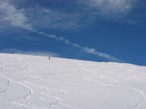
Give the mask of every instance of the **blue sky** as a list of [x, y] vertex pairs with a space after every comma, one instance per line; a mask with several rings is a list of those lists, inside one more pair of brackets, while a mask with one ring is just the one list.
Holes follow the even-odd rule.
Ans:
[[54, 56], [65, 57], [69, 57], [77, 59], [97, 61], [110, 61], [123, 62], [135, 64], [140, 65], [146, 65], [146, 6], [146, 0], [0, 0], [0, 52], [5, 52], [28, 53], [37, 53]]

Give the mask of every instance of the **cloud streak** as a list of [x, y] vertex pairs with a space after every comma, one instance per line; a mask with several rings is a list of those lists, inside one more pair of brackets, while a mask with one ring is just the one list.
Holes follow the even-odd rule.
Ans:
[[[37, 5], [40, 3], [37, 1], [33, 2], [32, 0], [5, 0], [0, 0], [0, 23], [6, 21], [10, 23], [15, 26], [27, 29], [32, 29], [32, 25], [37, 29], [53, 29], [58, 30], [56, 29], [69, 30], [77, 30], [83, 28], [83, 27], [93, 23], [94, 22], [106, 18], [111, 21], [111, 18], [115, 18], [112, 20], [117, 20], [117, 19], [127, 15], [130, 11], [132, 11], [134, 7], [137, 0], [78, 0], [79, 4], [75, 3], [76, 1], [77, 0], [73, 1], [73, 2], [77, 5], [71, 8], [75, 8], [71, 12], [70, 9], [66, 10], [62, 9], [64, 5], [58, 9], [59, 8], [53, 7], [53, 8], [49, 5], [51, 7], [45, 7], [41, 5]], [[33, 6], [26, 6], [28, 2], [34, 3], [33, 4]], [[60, 1], [50, 1], [56, 4]], [[67, 5], [71, 6], [73, 5], [69, 4]], [[21, 5], [24, 4], [25, 6]], [[123, 18], [122, 21], [124, 20]]]
[[4, 16], [2, 20], [8, 22], [13, 26], [22, 28], [26, 30], [28, 30], [32, 32], [34, 32], [40, 35], [45, 37], [54, 39], [60, 41], [64, 42], [67, 45], [69, 45], [75, 48], [77, 48], [86, 53], [94, 55], [108, 60], [113, 61], [122, 62], [122, 60], [118, 59], [117, 58], [104, 53], [100, 52], [93, 48], [86, 47], [82, 47], [80, 44], [74, 43], [67, 39], [63, 37], [59, 37], [53, 34], [47, 34], [44, 32], [38, 30], [34, 28], [33, 28], [32, 24], [28, 24], [28, 20], [26, 16], [25, 15], [22, 10], [17, 9], [14, 5], [11, 4], [7, 1], [3, 1], [5, 2], [0, 1], [0, 9], [4, 12]]
[[94, 14], [96, 11], [96, 14], [103, 16], [115, 18], [117, 17], [121, 17], [127, 14], [133, 10], [135, 5], [138, 1], [139, 0], [79, 0], [81, 4], [87, 5], [85, 6], [89, 8], [93, 11], [94, 11]]
[[[74, 12], [76, 13], [68, 13], [60, 10], [59, 12], [59, 10], [47, 9], [39, 7], [37, 7], [35, 11], [32, 12], [36, 13], [31, 19], [31, 20], [34, 25], [36, 25], [37, 28], [40, 28], [39, 26], [41, 21], [42, 28], [61, 29], [67, 30], [65, 29], [75, 30], [81, 28], [84, 24], [84, 22], [82, 20], [82, 15], [79, 15], [81, 14]], [[32, 19], [34, 19], [35, 18], [37, 20], [33, 21]], [[43, 23], [42, 20], [42, 15], [43, 17]], [[28, 11], [30, 11], [29, 8]]]
[[0, 7], [1, 13], [2, 11], [4, 15], [3, 16], [1, 19], [1, 21], [5, 21], [10, 23], [12, 25], [16, 27], [20, 27], [26, 29], [32, 29], [31, 25], [29, 24], [27, 24], [27, 19], [25, 15], [23, 14], [22, 10], [20, 10], [16, 9], [16, 7], [8, 2], [7, 0], [3, 0], [5, 1], [0, 1]]
[[95, 48], [83, 47], [80, 45], [76, 43], [71, 42], [70, 40], [66, 39], [63, 37], [59, 37], [55, 35], [50, 34], [52, 35], [50, 35], [43, 32], [38, 32], [40, 31], [37, 32], [36, 30], [37, 33], [44, 36], [48, 38], [53, 38], [53, 39], [61, 41], [68, 45], [73, 46], [71, 47], [77, 48], [86, 53], [100, 57], [111, 61], [118, 62], [124, 62], [124, 61], [117, 58], [108, 54], [97, 51]]

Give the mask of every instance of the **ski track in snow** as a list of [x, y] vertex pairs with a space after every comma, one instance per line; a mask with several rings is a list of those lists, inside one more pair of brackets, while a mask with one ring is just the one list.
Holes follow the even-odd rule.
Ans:
[[[5, 75], [6, 70], [8, 72], [22, 71], [28, 68], [28, 65], [27, 64], [23, 64], [27, 66], [23, 67], [25, 66], [22, 67], [23, 63], [22, 65], [23, 62], [18, 61], [17, 58], [13, 60], [16, 60], [14, 61], [8, 62], [8, 59], [5, 63], [5, 61], [3, 61], [2, 74], [0, 71], [0, 76], [6, 79], [7, 79], [8, 83], [8, 85], [4, 91], [2, 92], [5, 93], [9, 91], [9, 89], [10, 85], [14, 83], [21, 85], [30, 90], [28, 94], [18, 97], [19, 98], [27, 97], [27, 96], [31, 95], [32, 91], [32, 89], [25, 85], [20, 83], [19, 80], [14, 80], [6, 76]], [[11, 101], [11, 99], [7, 99], [10, 101]], [[10, 63], [13, 63], [14, 63], [14, 65], [12, 64]]]
[[5, 84], [6, 88], [1, 91], [0, 90], [0, 94], [5, 93], [8, 89], [11, 82], [11, 80], [10, 80], [3, 75], [1, 73], [0, 76], [7, 80], [7, 82]]
[[[33, 89], [37, 88], [37, 89], [41, 90], [40, 91], [39, 95], [36, 96], [43, 101], [47, 101], [46, 102], [48, 101], [46, 100], [41, 96], [50, 97], [54, 99], [56, 100], [54, 102], [53, 100], [50, 104], [51, 108], [55, 107], [56, 105], [60, 105], [68, 107], [67, 109], [69, 108], [70, 109], [80, 109], [78, 108], [74, 106], [73, 106], [63, 103], [63, 100], [60, 98], [56, 96], [54, 96], [44, 92], [45, 90], [46, 92], [50, 90], [55, 90], [59, 91], [59, 94], [66, 94], [67, 92], [67, 91], [60, 89], [50, 88], [43, 86], [42, 86], [35, 84], [32, 83], [27, 81], [22, 81], [22, 85], [23, 84], [28, 87], [33, 87], [32, 90], [33, 92]], [[29, 75], [29, 77], [34, 77], [41, 81], [41, 78], [36, 76]]]
[[[89, 75], [87, 75], [84, 77], [83, 78], [84, 80], [96, 83], [100, 85], [106, 86], [109, 87], [115, 87], [119, 88], [132, 90], [135, 91], [141, 95], [141, 97], [140, 101], [136, 104], [132, 106], [132, 107], [136, 108], [140, 106], [145, 100], [146, 96], [145, 98], [145, 93], [141, 90], [139, 89], [126, 86], [122, 86], [114, 84], [105, 83], [97, 80], [91, 79], [90, 77], [95, 75], [95, 72], [89, 70], [88, 66], [84, 66], [83, 69], [84, 70], [87, 72], [91, 72], [87, 74]], [[116, 83], [118, 82], [118, 80], [103, 76], [104, 75], [100, 75], [101, 78], [105, 78], [113, 81]]]
[[[0, 102], [4, 102], [7, 101], [11, 102], [16, 105], [20, 105], [26, 107], [34, 109], [58, 109], [60, 108], [55, 108], [56, 105], [61, 105], [61, 109], [63, 105], [63, 109], [80, 109], [77, 107], [73, 106], [63, 103], [63, 100], [58, 97], [47, 94], [44, 92], [42, 91], [44, 90], [48, 91], [49, 90], [57, 90], [62, 94], [66, 94], [67, 92], [67, 91], [60, 89], [49, 88], [44, 86], [40, 86], [29, 82], [21, 78], [19, 81], [19, 79], [17, 80], [16, 81], [10, 78], [9, 78], [2, 73], [1, 72], [10, 72], [21, 71], [22, 74], [30, 74], [24, 71], [30, 66], [29, 63], [24, 63], [22, 57], [18, 56], [10, 62], [8, 61], [10, 60], [4, 61], [6, 60], [1, 61], [1, 65], [2, 67], [1, 69], [0, 76], [7, 80], [7, 86], [4, 90], [0, 92], [0, 94], [8, 92], [10, 90], [8, 90], [10, 85], [14, 83], [12, 82], [16, 82], [20, 85], [28, 89], [30, 91], [24, 95], [16, 98], [20, 100], [10, 99], [8, 99], [4, 101], [0, 99]], [[51, 103], [47, 106], [49, 107], [37, 106], [37, 104], [29, 102], [29, 98], [33, 97], [31, 96], [34, 96], [41, 101], [49, 102], [43, 98], [46, 97], [51, 97], [51, 99], [53, 98], [54, 100], [50, 102]], [[41, 81], [41, 78], [37, 76], [33, 75], [25, 75], [26, 78], [33, 78], [37, 79]], [[35, 93], [33, 88], [36, 87], [39, 91], [40, 89], [40, 93], [36, 94]], [[24, 100], [21, 100], [22, 99]]]
[[[29, 62], [30, 61], [23, 60], [23, 58], [19, 55], [15, 57], [15, 60], [14, 57], [13, 57], [7, 60], [0, 59], [0, 77], [4, 79], [5, 79], [6, 82], [4, 83], [6, 87], [1, 91], [0, 90], [0, 95], [1, 95], [10, 91], [12, 90], [8, 88], [14, 83], [23, 87], [27, 89], [29, 91], [24, 94], [14, 99], [4, 99], [4, 100], [0, 98], [0, 102], [10, 102], [15, 105], [22, 106], [31, 109], [82, 109], [65, 103], [64, 103], [63, 99], [60, 98], [55, 95], [53, 95], [45, 92], [57, 91], [59, 95], [60, 94], [65, 94], [69, 93], [65, 90], [57, 88], [50, 88], [45, 86], [32, 83], [26, 80], [29, 78], [30, 79], [35, 79], [38, 81], [42, 81], [42, 78], [38, 76], [30, 74], [27, 71], [27, 69], [31, 66]], [[145, 95], [145, 93], [141, 90], [140, 89], [127, 86], [118, 85], [118, 80], [102, 75], [103, 74], [99, 75], [99, 78], [112, 82], [113, 83], [104, 83], [106, 82], [96, 80], [92, 78], [95, 74], [95, 71], [90, 71], [90, 68], [86, 65], [84, 65], [80, 63], [79, 66], [81, 66], [82, 70], [86, 72], [84, 76], [80, 79], [83, 79], [88, 82], [91, 82], [96, 83], [102, 86], [113, 87], [114, 87], [122, 89], [126, 89], [137, 92], [138, 93], [142, 96], [141, 97], [140, 101], [136, 104], [131, 107], [136, 108], [137, 108], [141, 106], [144, 102], [146, 98]], [[12, 72], [16, 73], [14, 72], [18, 71], [23, 74], [23, 78], [14, 79], [10, 77], [5, 75], [5, 72], [11, 73]], [[55, 73], [55, 75], [66, 74], [66, 72], [64, 73], [60, 72], [62, 73]], [[45, 106], [41, 105], [46, 102]], [[31, 101], [35, 99], [37, 101]], [[101, 72], [97, 70], [96, 72]], [[44, 64], [44, 66], [48, 66], [46, 65]]]

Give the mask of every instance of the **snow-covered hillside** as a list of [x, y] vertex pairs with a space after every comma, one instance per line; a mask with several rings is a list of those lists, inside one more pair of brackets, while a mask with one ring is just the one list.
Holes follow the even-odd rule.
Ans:
[[121, 63], [113, 63], [81, 61], [77, 60], [56, 58], [51, 58], [49, 61], [48, 57], [34, 56], [14, 54], [0, 54], [0, 109], [146, 109], [146, 67], [142, 67], [134, 65]]

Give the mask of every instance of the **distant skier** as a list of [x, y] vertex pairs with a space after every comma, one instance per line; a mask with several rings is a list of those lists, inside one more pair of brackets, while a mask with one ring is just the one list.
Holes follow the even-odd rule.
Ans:
[[50, 61], [50, 56], [48, 58]]

